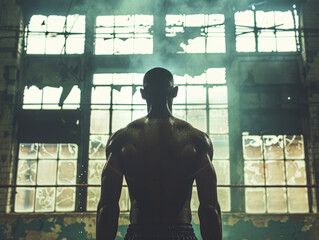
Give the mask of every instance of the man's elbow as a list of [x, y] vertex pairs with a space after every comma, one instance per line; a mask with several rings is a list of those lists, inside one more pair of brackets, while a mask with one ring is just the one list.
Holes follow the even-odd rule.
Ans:
[[199, 218], [202, 219], [215, 219], [213, 220], [220, 219], [221, 217], [221, 213], [219, 204], [218, 203], [214, 205], [212, 204], [200, 204], [198, 211]]
[[99, 204], [97, 213], [98, 217], [98, 219], [103, 221], [113, 220], [113, 219], [118, 217], [119, 213], [119, 206], [118, 204], [110, 205], [101, 205]]

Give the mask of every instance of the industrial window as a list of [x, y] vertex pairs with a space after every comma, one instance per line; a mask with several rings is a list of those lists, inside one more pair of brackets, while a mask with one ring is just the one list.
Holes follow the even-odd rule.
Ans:
[[224, 15], [220, 14], [196, 14], [192, 15], [166, 15], [166, 35], [168, 38], [170, 46], [169, 47], [170, 51], [177, 53], [225, 53], [225, 34]]
[[[34, 85], [30, 86], [30, 87], [26, 86], [24, 90], [23, 105], [23, 109], [62, 109], [60, 108], [67, 109], [74, 109], [79, 108], [80, 100], [80, 96], [81, 92], [79, 88], [75, 85], [70, 92], [62, 104], [60, 101], [63, 90], [62, 86], [58, 88], [54, 87], [45, 87], [41, 89]], [[63, 108], [62, 106], [63, 103]]]
[[15, 204], [14, 208], [15, 212], [42, 212], [65, 211], [74, 211], [75, 207], [75, 187], [69, 187], [66, 185], [75, 184], [76, 182], [78, 148], [76, 144], [66, 143], [61, 144], [35, 143], [21, 143], [19, 147], [19, 155], [17, 172], [16, 183], [22, 187], [16, 187]]
[[[294, 187], [297, 185], [304, 185], [307, 183], [306, 172], [303, 135], [265, 135], [261, 136], [251, 135], [247, 135], [243, 137], [243, 144], [245, 183], [247, 185], [266, 185], [266, 187], [245, 188], [246, 209], [246, 213], [304, 213], [309, 212], [308, 195], [307, 187]], [[267, 185], [282, 185], [285, 187], [267, 187]], [[291, 188], [289, 185], [295, 185]]]
[[95, 54], [105, 54], [109, 55], [116, 54], [153, 54], [153, 34], [152, 30], [153, 22], [153, 16], [149, 15], [118, 15], [116, 16], [98, 16], [96, 19], [95, 51]]
[[25, 41], [25, 49], [27, 54], [81, 54], [84, 52], [85, 30], [85, 16], [80, 15], [58, 16], [53, 15], [51, 16], [35, 15], [31, 17], [31, 18], [29, 23], [26, 28]]
[[236, 48], [238, 52], [293, 52], [299, 50], [299, 41], [298, 34], [299, 22], [297, 12], [295, 7], [290, 11], [270, 11], [266, 12], [262, 11], [256, 11], [253, 5], [253, 9], [241, 12], [235, 12], [236, 38]]
[[[186, 74], [183, 76], [174, 76], [176, 86], [180, 87], [178, 97], [174, 99], [173, 112], [175, 116], [188, 121], [194, 126], [209, 134], [213, 141], [215, 148], [214, 161], [214, 165], [218, 174], [218, 184], [230, 184], [229, 163], [228, 120], [228, 110], [227, 89], [224, 68], [210, 68], [202, 74], [198, 76], [191, 76]], [[117, 130], [125, 126], [130, 122], [147, 114], [145, 102], [140, 95], [139, 89], [142, 85], [143, 74], [135, 73], [124, 73], [120, 74], [110, 73], [105, 74], [94, 74], [91, 103], [91, 116], [90, 135], [89, 158], [88, 184], [100, 184], [100, 178], [103, 166], [105, 163], [105, 147], [108, 137]], [[100, 197], [100, 187], [89, 187], [87, 198], [87, 210], [91, 210], [95, 211]], [[226, 187], [218, 189], [219, 198], [221, 205], [223, 211], [230, 211], [230, 189]], [[120, 207], [121, 211], [129, 211], [129, 199], [127, 187], [124, 185], [120, 201]], [[193, 190], [193, 198], [191, 204], [192, 210], [197, 211], [199, 202], [197, 196], [196, 187]]]

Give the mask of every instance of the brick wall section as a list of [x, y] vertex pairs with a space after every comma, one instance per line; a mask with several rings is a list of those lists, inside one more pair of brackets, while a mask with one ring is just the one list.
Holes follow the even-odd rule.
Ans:
[[[2, 0], [0, 3], [0, 25], [1, 29], [0, 34], [0, 184], [12, 183], [12, 169], [14, 161], [14, 156], [16, 145], [16, 141], [15, 130], [16, 126], [14, 118], [15, 99], [18, 92], [20, 83], [19, 79], [20, 59], [22, 36], [22, 15], [20, 7], [16, 5], [16, 0]], [[10, 198], [9, 193], [12, 192], [5, 188], [0, 188], [0, 212], [10, 211], [10, 207], [8, 199]]]
[[[312, 183], [319, 183], [319, 67], [319, 40], [318, 36], [319, 22], [319, 0], [307, 0], [302, 7], [302, 22], [301, 26], [306, 30], [304, 31], [305, 37], [303, 42], [304, 44], [303, 48], [304, 48], [303, 56], [305, 73], [305, 77], [306, 85], [308, 88], [308, 101], [309, 117], [308, 122], [309, 126], [308, 131], [308, 150], [311, 170], [313, 173], [312, 179]], [[319, 197], [319, 189], [317, 189], [317, 204]], [[313, 188], [313, 192], [315, 195], [315, 191]]]

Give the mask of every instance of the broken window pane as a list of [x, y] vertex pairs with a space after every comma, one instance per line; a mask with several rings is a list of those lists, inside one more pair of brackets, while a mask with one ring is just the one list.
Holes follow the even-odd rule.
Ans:
[[77, 144], [65, 143], [63, 144], [59, 144], [59, 158], [62, 159], [76, 159], [78, 155], [78, 148]]
[[17, 184], [27, 184], [34, 185], [35, 183], [36, 176], [37, 162], [36, 160], [19, 160], [18, 163], [17, 180]]
[[224, 19], [224, 15], [220, 14], [191, 14], [187, 15], [166, 15], [166, 36], [171, 39], [172, 44], [169, 50], [174, 53], [210, 53], [225, 52], [225, 36]]
[[286, 170], [287, 184], [296, 185], [305, 185], [307, 182], [305, 166], [305, 161], [286, 161]]
[[58, 187], [57, 189], [56, 198], [56, 211], [74, 211], [75, 209], [75, 188], [65, 187], [67, 188], [62, 187]]
[[153, 53], [153, 37], [152, 32], [153, 20], [153, 16], [149, 15], [118, 15], [116, 16], [98, 16], [96, 20], [96, 29], [95, 50], [95, 54], [149, 54]]
[[33, 212], [34, 208], [34, 202], [35, 188], [26, 188], [18, 187], [17, 189], [16, 187], [15, 204], [15, 212]]
[[31, 18], [27, 28], [26, 29], [26, 50], [27, 54], [65, 54], [63, 53], [72, 54], [80, 54], [84, 52], [84, 44], [85, 36], [84, 38], [85, 26], [85, 16], [75, 15], [70, 15], [66, 18], [65, 16], [51, 16], [33, 15]]
[[36, 190], [35, 212], [52, 212], [54, 211], [55, 201], [55, 192], [56, 188], [50, 187], [38, 187]]
[[264, 158], [267, 159], [282, 159], [284, 158], [283, 153], [283, 135], [275, 136], [265, 135], [267, 136], [263, 136], [264, 155]]
[[204, 132], [206, 132], [207, 127], [206, 124], [207, 123], [206, 118], [206, 111], [204, 110], [195, 110], [191, 109], [193, 110], [187, 110], [187, 121], [195, 127]]
[[243, 136], [243, 140], [242, 138], [243, 143], [243, 147], [244, 159], [248, 160], [261, 159], [263, 158], [262, 151], [262, 140], [260, 136]]
[[52, 185], [56, 184], [56, 177], [57, 165], [57, 161], [55, 160], [42, 160], [38, 162], [37, 182], [37, 184], [42, 185]]
[[109, 133], [109, 127], [110, 115], [109, 111], [93, 110], [91, 112], [91, 120], [90, 129], [90, 133], [102, 134], [106, 134]]
[[42, 90], [35, 86], [31, 86], [31, 87], [26, 86], [24, 90], [23, 107], [23, 109], [41, 109], [42, 97]]
[[57, 88], [51, 87], [44, 87], [43, 90], [43, 99], [42, 101], [43, 105], [43, 109], [60, 109], [60, 106], [58, 106], [59, 101], [63, 88], [61, 87]]
[[75, 160], [59, 160], [58, 165], [58, 179], [57, 183], [60, 184], [74, 184], [76, 183], [76, 179], [77, 163]]
[[267, 209], [268, 213], [286, 213], [287, 211], [287, 200], [286, 189], [284, 188], [267, 188]]
[[262, 161], [246, 161], [245, 160], [244, 165], [245, 185], [264, 185], [265, 183], [264, 164], [264, 162]]
[[210, 109], [210, 116], [209, 114], [210, 120], [210, 132], [211, 134], [218, 133], [228, 133], [228, 110], [226, 109]]
[[231, 209], [231, 203], [230, 188], [224, 187], [218, 187], [217, 189], [218, 199], [221, 209], [221, 211], [225, 212], [229, 212]]
[[91, 135], [90, 137], [89, 154], [89, 158], [93, 159], [91, 158], [105, 159], [105, 150], [108, 138], [108, 136], [106, 135]]
[[56, 159], [57, 157], [57, 153], [58, 147], [57, 149], [57, 144], [45, 143], [47, 144], [39, 144], [39, 159]]
[[20, 143], [19, 148], [19, 159], [35, 159], [37, 158], [38, 150], [38, 144], [34, 143]]
[[283, 138], [285, 138], [285, 155], [286, 159], [303, 159], [305, 158], [304, 149], [304, 143], [303, 136], [301, 135], [287, 135]]
[[87, 211], [97, 211], [97, 206], [100, 199], [101, 192], [101, 188], [99, 187], [88, 187], [87, 190]]
[[63, 109], [75, 109], [80, 107], [80, 105], [81, 91], [77, 85], [75, 86], [73, 86], [71, 91], [65, 100], [64, 99], [63, 105]]
[[[236, 36], [236, 49], [240, 52], [251, 52], [256, 51], [256, 39], [258, 44], [258, 51], [263, 52], [272, 52], [276, 51], [280, 52], [289, 51], [297, 51], [298, 49], [298, 16], [296, 11], [270, 11], [266, 12], [262, 11], [255, 11], [255, 17], [254, 15], [254, 11], [235, 12]], [[255, 26], [258, 31], [255, 36]], [[296, 21], [295, 24], [293, 18], [295, 17]]]
[[308, 193], [307, 188], [288, 188], [288, 211], [291, 213], [305, 213], [309, 212]]
[[89, 161], [88, 178], [88, 183], [91, 184], [101, 184], [101, 180], [102, 172], [103, 168], [106, 163], [106, 161], [104, 160], [91, 160]]
[[141, 87], [133, 86], [133, 104], [140, 104], [145, 105], [146, 103], [147, 102], [143, 99], [142, 98], [140, 91]]
[[226, 69], [224, 68], [210, 68], [206, 70], [207, 79], [207, 83], [210, 84], [226, 84]]
[[265, 189], [263, 188], [247, 188], [245, 189], [246, 211], [248, 213], [264, 213], [266, 212], [266, 208]]

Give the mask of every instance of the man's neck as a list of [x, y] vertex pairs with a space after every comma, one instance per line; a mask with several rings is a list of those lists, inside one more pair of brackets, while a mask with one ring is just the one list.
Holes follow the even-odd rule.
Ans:
[[159, 102], [148, 104], [148, 117], [151, 118], [168, 118], [172, 116], [171, 109], [172, 108], [168, 102], [169, 101], [162, 101], [160, 102]]

